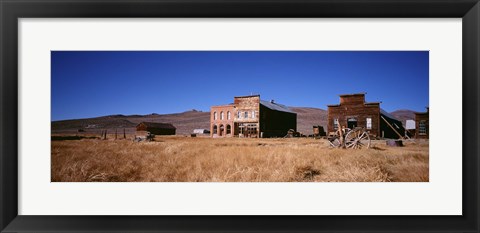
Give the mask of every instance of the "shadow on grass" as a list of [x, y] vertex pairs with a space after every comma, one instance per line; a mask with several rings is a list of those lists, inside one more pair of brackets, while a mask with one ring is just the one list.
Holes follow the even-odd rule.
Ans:
[[374, 146], [372, 147], [370, 147], [370, 149], [382, 151], [385, 151], [386, 149], [381, 148]]
[[100, 139], [97, 137], [93, 137], [77, 136], [51, 136], [51, 140], [53, 141], [57, 141], [72, 140], [91, 139]]

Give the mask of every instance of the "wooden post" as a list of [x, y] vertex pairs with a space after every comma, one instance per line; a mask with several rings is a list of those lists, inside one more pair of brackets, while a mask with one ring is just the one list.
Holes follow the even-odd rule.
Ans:
[[117, 140], [117, 128], [115, 128], [115, 140]]
[[393, 126], [382, 116], [381, 117], [394, 132], [398, 135], [400, 139], [404, 139], [404, 138], [401, 134], [397, 132]]
[[343, 134], [344, 132], [340, 123], [339, 121], [338, 123], [339, 133], [340, 139], [339, 137], [340, 145], [343, 149], [344, 147], [345, 149], [344, 140]]
[[124, 139], [126, 139], [126, 135], [125, 128], [123, 128], [123, 133]]
[[105, 141], [107, 138], [107, 130], [105, 130], [104, 139]]

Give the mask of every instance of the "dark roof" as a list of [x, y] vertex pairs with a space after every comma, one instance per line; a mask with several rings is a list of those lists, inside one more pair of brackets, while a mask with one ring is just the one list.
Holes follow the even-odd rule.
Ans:
[[426, 114], [424, 115], [429, 114], [429, 107], [426, 107], [427, 111], [425, 112], [414, 112], [415, 114], [420, 115], [424, 114]]
[[176, 129], [172, 124], [168, 123], [164, 123], [148, 122], [142, 122], [138, 124], [137, 127], [141, 124], [143, 124], [147, 126], [147, 127], [154, 128], [172, 129]]
[[250, 95], [244, 96], [236, 96], [233, 98], [240, 98], [255, 97], [260, 97], [260, 95], [258, 94], [254, 95]]
[[280, 111], [284, 112], [293, 113], [297, 114], [294, 112], [286, 106], [281, 104], [275, 103], [273, 103], [269, 101], [260, 100], [260, 104], [272, 110]]
[[399, 120], [395, 117], [389, 113], [384, 110], [380, 108], [380, 113], [385, 116], [393, 120], [399, 121], [401, 120]]
[[415, 115], [427, 115], [430, 113], [428, 112], [414, 112]]

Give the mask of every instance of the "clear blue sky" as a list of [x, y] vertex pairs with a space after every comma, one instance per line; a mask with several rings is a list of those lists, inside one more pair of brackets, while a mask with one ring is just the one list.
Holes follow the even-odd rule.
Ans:
[[116, 114], [144, 114], [157, 113], [161, 114], [182, 112], [193, 109], [209, 112], [210, 106], [232, 103], [235, 96], [258, 94], [265, 100], [275, 99], [276, 102], [290, 106], [313, 107], [326, 109], [326, 105], [339, 103], [339, 94], [367, 92], [366, 98], [367, 102], [382, 101], [381, 107], [389, 112], [400, 109], [408, 109], [416, 111], [424, 111], [429, 104], [429, 51], [393, 51], [387, 52], [355, 51], [351, 52], [343, 51], [51, 51], [52, 95], [52, 120], [74, 119]]

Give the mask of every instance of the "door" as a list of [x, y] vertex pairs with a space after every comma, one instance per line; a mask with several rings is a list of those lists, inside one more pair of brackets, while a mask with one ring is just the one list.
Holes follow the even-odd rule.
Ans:
[[348, 118], [347, 121], [347, 127], [351, 129], [355, 128], [355, 126], [356, 128], [358, 124], [357, 123], [357, 119], [355, 118]]

